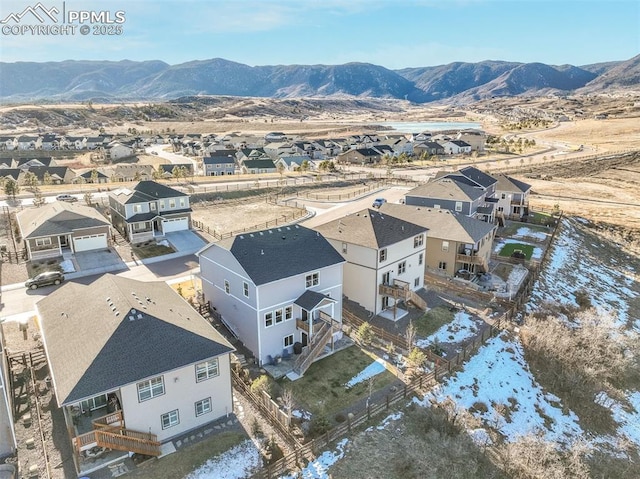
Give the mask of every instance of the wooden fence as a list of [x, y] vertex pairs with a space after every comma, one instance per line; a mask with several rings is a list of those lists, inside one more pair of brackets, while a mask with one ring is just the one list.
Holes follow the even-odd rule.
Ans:
[[211, 235], [217, 240], [233, 237], [245, 233], [271, 228], [283, 225], [289, 224], [303, 217], [307, 216], [307, 210], [298, 210], [291, 214], [281, 216], [269, 221], [229, 232], [221, 233], [217, 232], [202, 222], [196, 220], [192, 220], [192, 225], [196, 228]]

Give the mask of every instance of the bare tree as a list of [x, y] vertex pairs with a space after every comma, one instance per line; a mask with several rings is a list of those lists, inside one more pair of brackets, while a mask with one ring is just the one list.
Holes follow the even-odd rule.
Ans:
[[416, 328], [411, 319], [409, 323], [405, 332], [405, 338], [407, 343], [407, 347], [408, 351], [412, 351], [415, 345], [416, 339]]

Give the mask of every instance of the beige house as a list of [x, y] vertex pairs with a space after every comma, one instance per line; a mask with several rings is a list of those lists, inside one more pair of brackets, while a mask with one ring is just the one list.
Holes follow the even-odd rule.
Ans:
[[94, 208], [76, 203], [57, 202], [47, 203], [37, 208], [28, 208], [21, 211], [16, 215], [21, 236], [24, 242], [29, 260], [36, 260], [53, 257], [62, 256], [65, 252], [74, 253], [86, 251], [107, 249], [110, 245], [110, 222]]
[[443, 209], [385, 203], [380, 209], [381, 213], [393, 216], [418, 225], [428, 229], [426, 244], [426, 270], [436, 272], [450, 277], [454, 276], [456, 271], [463, 269], [472, 273], [488, 271], [489, 260], [491, 255], [494, 236], [497, 229], [496, 225]]
[[366, 209], [361, 211], [313, 228], [322, 234], [347, 262], [344, 268], [343, 293], [350, 299], [358, 303], [369, 311], [378, 314], [385, 310], [392, 310], [394, 320], [398, 303], [402, 301], [412, 301], [419, 306], [421, 302], [413, 293], [423, 287], [425, 266], [424, 259], [427, 228], [406, 220], [382, 213], [373, 209]]
[[58, 408], [62, 408], [74, 451], [74, 457], [79, 475], [95, 469], [94, 452], [110, 449], [109, 456], [113, 461], [132, 452], [155, 456], [160, 455], [163, 443], [231, 413], [233, 409], [230, 364], [230, 353], [234, 349], [210, 323], [164, 282], [143, 282], [107, 274], [90, 284], [67, 283], [37, 303], [36, 308]]

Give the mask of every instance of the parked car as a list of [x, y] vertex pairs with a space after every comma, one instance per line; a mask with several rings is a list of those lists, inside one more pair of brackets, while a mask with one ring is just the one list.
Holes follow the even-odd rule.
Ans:
[[64, 281], [64, 276], [61, 272], [55, 271], [49, 271], [38, 274], [34, 277], [29, 279], [25, 282], [25, 286], [30, 289], [34, 290], [41, 286], [52, 285], [57, 285]]
[[57, 196], [56, 195], [56, 200], [61, 201], [72, 202], [76, 202], [79, 200], [75, 197], [67, 194], [62, 194]]
[[463, 269], [459, 269], [455, 272], [454, 276], [458, 278], [461, 278], [466, 280], [470, 280], [472, 275], [472, 274], [469, 270]]
[[386, 199], [384, 198], [376, 198], [373, 203], [372, 206], [372, 207], [377, 208], [381, 207], [385, 202], [386, 204]]

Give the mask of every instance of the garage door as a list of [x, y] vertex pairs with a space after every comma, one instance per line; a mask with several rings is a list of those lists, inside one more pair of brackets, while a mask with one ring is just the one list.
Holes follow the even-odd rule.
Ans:
[[106, 234], [98, 234], [94, 235], [90, 235], [73, 238], [74, 244], [74, 251], [79, 252], [91, 250], [107, 248], [108, 247], [107, 238]]
[[163, 219], [162, 222], [162, 229], [164, 233], [172, 232], [176, 231], [187, 230], [188, 228], [188, 218], [184, 217], [183, 218]]

